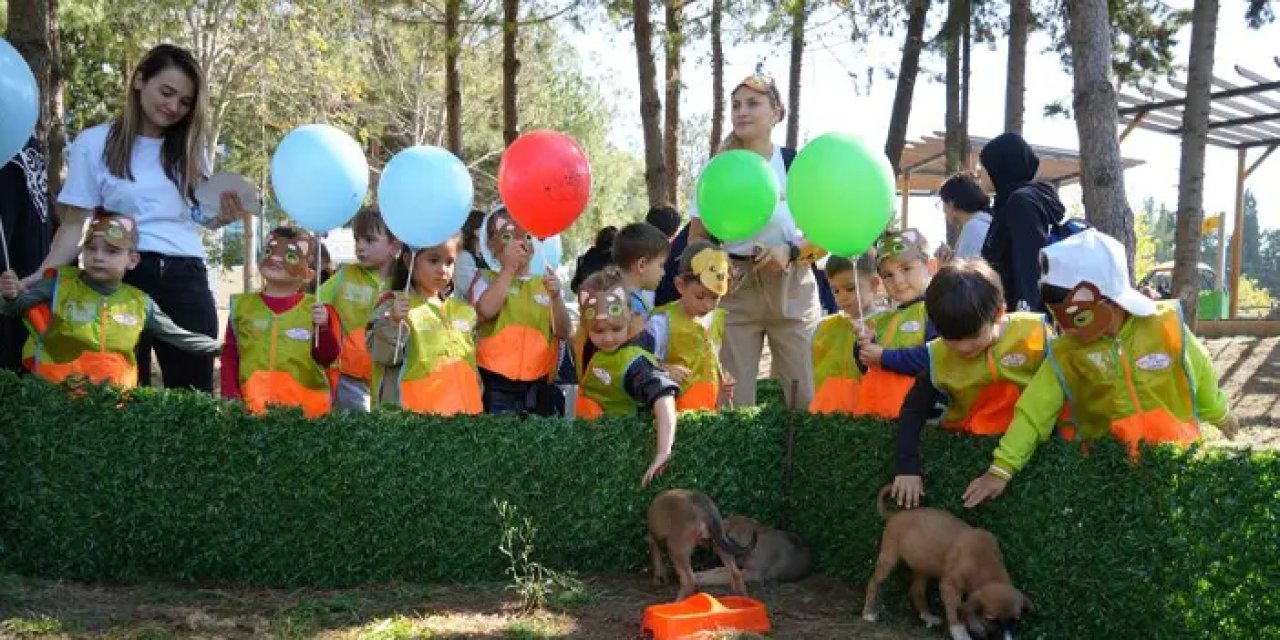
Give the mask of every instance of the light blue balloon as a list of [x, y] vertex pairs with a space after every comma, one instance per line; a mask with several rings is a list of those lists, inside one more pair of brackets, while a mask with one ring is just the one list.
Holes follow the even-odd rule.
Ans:
[[24, 147], [32, 135], [39, 116], [39, 90], [34, 76], [29, 66], [16, 49], [5, 40], [0, 37], [0, 165], [4, 164]]
[[369, 169], [367, 161], [359, 144], [343, 131], [326, 124], [311, 124], [296, 128], [285, 137], [276, 149], [271, 162], [271, 181], [277, 199], [282, 209], [301, 226], [314, 233], [324, 233], [342, 226], [352, 219], [363, 203], [369, 187]]
[[556, 235], [537, 243], [530, 265], [530, 274], [541, 275], [549, 268], [556, 270], [560, 268], [563, 258], [563, 249], [560, 236]]
[[467, 167], [452, 153], [439, 147], [425, 145], [407, 148], [396, 154], [385, 167], [378, 184], [378, 204], [387, 227], [395, 237], [412, 248], [422, 248], [440, 245], [459, 232], [471, 210], [474, 193], [473, 183]]

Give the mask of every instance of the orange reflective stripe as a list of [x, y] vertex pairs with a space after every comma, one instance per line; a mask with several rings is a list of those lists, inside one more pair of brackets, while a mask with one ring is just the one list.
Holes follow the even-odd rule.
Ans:
[[353, 330], [343, 336], [341, 352], [338, 367], [342, 374], [355, 379], [367, 381], [371, 379], [372, 373], [372, 361], [366, 345], [366, 329], [362, 327]]
[[900, 414], [902, 405], [915, 380], [913, 377], [890, 372], [878, 367], [872, 367], [865, 375], [859, 387], [857, 410], [859, 415], [871, 415], [889, 419], [897, 418]]
[[490, 337], [478, 341], [476, 353], [477, 362], [480, 367], [514, 381], [533, 381], [545, 378], [552, 372], [556, 357], [556, 350], [541, 331], [528, 326], [515, 324], [509, 324]]
[[48, 303], [42, 302], [24, 311], [24, 319], [31, 333], [35, 335], [42, 335], [47, 332], [52, 318], [52, 312]]
[[999, 381], [999, 376], [994, 359], [993, 353], [993, 349], [989, 348], [986, 351], [986, 362], [988, 366], [988, 370], [991, 376], [992, 382], [996, 382]]
[[1195, 423], [1181, 422], [1165, 409], [1156, 409], [1151, 411], [1139, 412], [1131, 416], [1114, 421], [1111, 426], [1111, 432], [1114, 437], [1127, 445], [1131, 458], [1137, 459], [1139, 452], [1139, 442], [1145, 441], [1151, 444], [1160, 443], [1173, 443], [1183, 446], [1187, 446], [1195, 442], [1199, 436]]
[[306, 418], [315, 418], [323, 415], [329, 411], [331, 402], [329, 391], [308, 389], [288, 373], [280, 371], [256, 371], [251, 374], [246, 382], [241, 385], [241, 396], [250, 413], [259, 414], [264, 413], [269, 405], [301, 407]]
[[837, 414], [855, 415], [861, 385], [859, 381], [849, 378], [833, 377], [827, 378], [817, 390], [809, 407], [809, 412], [815, 414]]
[[896, 314], [891, 318], [886, 332], [886, 336], [884, 341], [884, 345], [888, 345], [891, 344], [903, 316]]
[[579, 393], [575, 403], [575, 417], [587, 420], [595, 420], [604, 415], [603, 407], [597, 402]]
[[691, 384], [687, 390], [676, 398], [676, 407], [678, 411], [716, 410], [719, 396], [719, 386], [713, 383], [704, 381]]
[[70, 362], [61, 364], [45, 361], [35, 361], [34, 366], [34, 373], [44, 379], [55, 383], [74, 378], [85, 378], [96, 384], [108, 383], [125, 388], [131, 388], [137, 386], [137, 371], [124, 356], [107, 352], [87, 352]]
[[438, 364], [435, 370], [426, 378], [401, 382], [400, 392], [401, 406], [415, 412], [449, 416], [460, 414], [476, 415], [482, 412], [481, 392], [477, 373], [466, 360], [455, 360], [451, 362]]
[[1022, 391], [1015, 383], [1005, 380], [1001, 380], [992, 383], [983, 388], [974, 402], [971, 413], [958, 422], [943, 421], [944, 428], [965, 432], [976, 435], [998, 435], [1005, 432], [1014, 416], [1014, 409]]

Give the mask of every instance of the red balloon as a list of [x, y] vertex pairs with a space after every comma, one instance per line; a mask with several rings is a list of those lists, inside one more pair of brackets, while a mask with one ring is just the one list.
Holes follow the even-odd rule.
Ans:
[[552, 131], [540, 130], [523, 134], [507, 148], [500, 162], [498, 173], [498, 190], [503, 203], [512, 217], [520, 226], [542, 240], [566, 230], [584, 211], [589, 201], [591, 186], [591, 171], [585, 153], [574, 139], [564, 134]]

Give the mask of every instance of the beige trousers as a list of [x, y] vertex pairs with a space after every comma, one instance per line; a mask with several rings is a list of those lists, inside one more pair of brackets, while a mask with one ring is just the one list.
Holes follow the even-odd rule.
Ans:
[[[795, 266], [783, 273], [770, 273], [753, 269], [751, 264], [735, 261], [734, 267], [744, 268], [747, 272], [720, 304], [726, 311], [725, 334], [720, 353], [722, 365], [735, 380], [734, 405], [739, 407], [756, 405], [756, 383], [764, 341], [767, 336], [772, 359], [772, 375], [782, 386], [788, 405], [802, 410], [807, 408], [814, 393], [812, 377], [811, 333], [822, 315], [816, 281], [810, 268]], [[794, 381], [797, 394], [795, 398], [790, 398]]]

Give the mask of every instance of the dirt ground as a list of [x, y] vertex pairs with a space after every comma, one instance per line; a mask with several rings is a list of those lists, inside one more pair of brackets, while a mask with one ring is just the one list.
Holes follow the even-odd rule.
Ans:
[[[349, 590], [275, 590], [148, 584], [137, 586], [85, 585], [8, 576], [0, 577], [0, 637], [161, 639], [166, 638], [307, 638], [385, 640], [405, 638], [572, 638], [607, 640], [640, 638], [640, 622], [644, 606], [671, 598], [675, 587], [655, 587], [642, 575], [593, 577], [586, 580], [587, 599], [558, 611], [526, 615], [515, 612], [515, 594], [501, 585], [435, 585], [389, 584]], [[819, 576], [800, 583], [755, 588], [751, 594], [769, 605], [777, 638], [903, 640], [944, 637], [941, 631], [895, 615], [894, 608], [882, 615], [888, 622], [866, 623], [857, 615], [862, 589]]]

